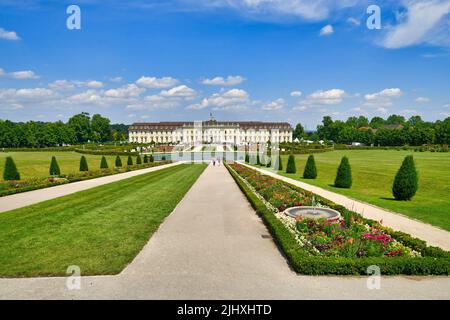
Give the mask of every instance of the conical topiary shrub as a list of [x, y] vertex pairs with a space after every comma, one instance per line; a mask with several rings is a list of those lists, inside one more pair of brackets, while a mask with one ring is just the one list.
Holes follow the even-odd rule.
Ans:
[[286, 168], [286, 173], [290, 173], [294, 174], [296, 173], [296, 169], [295, 158], [293, 154], [289, 155], [289, 156]]
[[144, 155], [143, 161], [145, 165], [146, 164], [149, 162], [148, 155]]
[[260, 158], [259, 152], [258, 154], [257, 152], [256, 159], [256, 165], [261, 165]]
[[268, 157], [266, 167], [269, 168], [271, 167], [272, 162], [271, 157]]
[[131, 156], [129, 154], [127, 161], [127, 165], [129, 166], [133, 165], [133, 161]]
[[307, 160], [307, 162], [304, 170], [303, 177], [305, 179], [316, 179], [317, 175], [317, 171], [314, 156], [312, 155], [310, 155]]
[[351, 169], [348, 158], [344, 156], [341, 161], [339, 168], [338, 168], [336, 177], [335, 182], [335, 187], [344, 188], [350, 188], [352, 184], [352, 180]]
[[245, 156], [245, 163], [249, 163], [250, 162], [250, 158], [248, 153], [246, 153]]
[[411, 200], [416, 193], [418, 188], [418, 175], [416, 170], [414, 161], [413, 156], [406, 156], [401, 166], [396, 175], [392, 189], [393, 195], [397, 200]]
[[100, 165], [100, 169], [108, 169], [108, 164], [105, 156], [102, 156]]
[[89, 170], [88, 167], [87, 161], [85, 157], [86, 156], [81, 156], [80, 163], [80, 168], [79, 168], [81, 172], [87, 171]]
[[137, 165], [141, 165], [142, 164], [142, 160], [140, 155], [137, 155], [136, 162]]
[[12, 157], [7, 157], [5, 161], [4, 173], [3, 174], [3, 179], [6, 181], [20, 180], [20, 175], [19, 173]]
[[122, 163], [121, 159], [119, 155], [117, 155], [115, 161], [115, 166], [118, 167], [122, 167]]
[[152, 163], [154, 162], [154, 158], [152, 154], [149, 156], [149, 162]]
[[52, 157], [49, 170], [49, 174], [52, 176], [59, 176], [60, 174], [60, 168], [56, 160], [56, 158], [57, 157], [53, 156]]
[[282, 159], [280, 155], [275, 159], [274, 164], [274, 169], [280, 171], [284, 170], [283, 169]]

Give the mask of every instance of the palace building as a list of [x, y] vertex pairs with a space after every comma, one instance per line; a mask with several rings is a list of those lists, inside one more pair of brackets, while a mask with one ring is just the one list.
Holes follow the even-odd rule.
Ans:
[[194, 144], [196, 143], [229, 144], [240, 145], [248, 143], [265, 143], [269, 141], [273, 143], [288, 142], [292, 142], [292, 136], [293, 130], [290, 124], [285, 122], [269, 122], [247, 121], [217, 121], [211, 117], [209, 121], [182, 122], [133, 123], [129, 128], [129, 142], [150, 143]]

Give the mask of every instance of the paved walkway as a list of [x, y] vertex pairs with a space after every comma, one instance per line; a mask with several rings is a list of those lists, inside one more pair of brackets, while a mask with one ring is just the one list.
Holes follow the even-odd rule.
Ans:
[[362, 214], [364, 217], [379, 221], [383, 220], [383, 225], [388, 226], [396, 230], [404, 232], [426, 241], [428, 245], [438, 246], [450, 252], [450, 232], [423, 222], [409, 218], [401, 214], [392, 212], [370, 204], [352, 199], [348, 197], [290, 178], [285, 177], [268, 170], [250, 166], [244, 163], [240, 163], [265, 174], [271, 176], [312, 192], [336, 203], [344, 206], [348, 209]]
[[271, 239], [264, 237], [268, 232], [224, 167], [209, 166], [131, 264], [121, 274], [114, 276], [82, 277], [80, 290], [69, 291], [66, 287], [66, 278], [0, 279], [0, 298], [84, 299], [88, 298], [107, 299], [290, 299], [445, 299], [450, 299], [450, 277], [381, 277], [381, 290], [369, 290], [366, 285], [367, 277], [335, 277], [299, 276], [291, 270]]
[[0, 213], [34, 204], [63, 196], [109, 183], [148, 173], [170, 167], [176, 165], [178, 165], [182, 162], [176, 162], [170, 164], [153, 167], [140, 170], [136, 170], [118, 174], [76, 182], [61, 185], [47, 188], [41, 189], [15, 194], [8, 196], [0, 197]]

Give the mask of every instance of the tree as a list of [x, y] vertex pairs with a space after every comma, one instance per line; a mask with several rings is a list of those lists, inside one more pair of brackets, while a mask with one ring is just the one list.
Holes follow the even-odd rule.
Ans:
[[58, 164], [55, 156], [52, 156], [52, 157], [49, 170], [49, 174], [52, 176], [59, 176], [60, 174], [60, 168]]
[[115, 161], [115, 166], [118, 167], [122, 167], [122, 163], [121, 159], [119, 155], [117, 155]]
[[4, 171], [3, 175], [3, 179], [6, 181], [9, 181], [20, 180], [20, 175], [18, 171], [14, 161], [12, 157], [6, 157]]
[[342, 188], [350, 188], [352, 184], [352, 180], [351, 169], [348, 158], [344, 156], [341, 161], [340, 165], [338, 168], [336, 177], [335, 182], [335, 187]]
[[249, 154], [247, 153], [245, 153], [245, 163], [249, 163], [250, 161]]
[[129, 166], [133, 165], [133, 161], [131, 156], [129, 154], [127, 161], [127, 165]]
[[317, 171], [314, 156], [312, 155], [310, 155], [307, 160], [304, 171], [303, 176], [304, 179], [316, 179], [317, 175]]
[[257, 152], [256, 161], [256, 165], [261, 165], [259, 152]]
[[301, 140], [304, 136], [305, 133], [304, 128], [301, 123], [298, 123], [295, 128], [293, 132], [293, 139], [297, 139]]
[[373, 117], [370, 122], [370, 127], [374, 129], [377, 129], [383, 126], [386, 122], [383, 118], [379, 117]]
[[275, 163], [274, 169], [280, 171], [284, 170], [283, 169], [283, 167], [281, 155], [279, 155], [277, 161]]
[[405, 124], [405, 118], [403, 116], [399, 115], [397, 115], [393, 114], [388, 117], [386, 121], [386, 124], [391, 125]]
[[84, 172], [89, 170], [88, 167], [87, 161], [85, 157], [86, 156], [81, 156], [80, 162], [80, 166], [79, 170], [80, 172]]
[[296, 173], [296, 169], [295, 158], [293, 154], [292, 154], [290, 155], [289, 155], [287, 164], [286, 169], [286, 173], [290, 173], [294, 174]]
[[412, 155], [406, 156], [400, 168], [395, 177], [394, 182], [392, 189], [393, 194], [396, 200], [411, 200], [416, 193], [418, 188], [418, 175], [416, 170], [414, 160]]
[[146, 165], [149, 161], [149, 159], [147, 153], [146, 155], [144, 155], [143, 161]]
[[152, 163], [154, 162], [154, 158], [152, 154], [150, 154], [149, 158], [149, 162]]
[[94, 141], [100, 142], [104, 142], [110, 140], [112, 136], [111, 132], [110, 121], [108, 118], [103, 117], [99, 114], [94, 114], [91, 121], [91, 125], [92, 137]]
[[69, 119], [68, 124], [68, 125], [75, 133], [76, 139], [78, 143], [84, 143], [90, 140], [92, 135], [90, 118], [88, 113], [83, 112], [83, 113], [75, 115]]
[[101, 160], [100, 169], [108, 169], [108, 164], [106, 159], [105, 156], [102, 156]]
[[142, 160], [139, 154], [138, 154], [136, 159], [136, 163], [137, 165], [141, 165], [142, 164]]

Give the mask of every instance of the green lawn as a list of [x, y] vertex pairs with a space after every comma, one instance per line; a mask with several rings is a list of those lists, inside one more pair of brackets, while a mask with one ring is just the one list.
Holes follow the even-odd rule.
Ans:
[[[49, 167], [52, 156], [55, 156], [59, 165], [61, 170], [61, 174], [75, 173], [79, 172], [79, 164], [82, 154], [74, 152], [0, 152], [0, 180], [3, 180], [3, 171], [5, 163], [5, 158], [9, 156], [13, 157], [15, 163], [21, 176], [21, 179], [34, 178], [41, 178], [49, 176]], [[96, 170], [100, 169], [100, 163], [102, 156], [98, 155], [90, 155], [86, 154], [85, 156], [90, 170]], [[114, 167], [115, 156], [106, 156], [110, 168]], [[123, 164], [126, 164], [127, 157], [121, 156]]]
[[[297, 174], [292, 174], [281, 173], [286, 176], [319, 186], [325, 189], [349, 196], [393, 211], [398, 212], [443, 228], [450, 231], [450, 153], [440, 153], [387, 150], [354, 150], [350, 151], [337, 151], [315, 154], [315, 158], [319, 175], [316, 180], [306, 180], [301, 178], [308, 155], [296, 155]], [[419, 176], [419, 189], [412, 201], [394, 201], [391, 190], [395, 175], [405, 156], [413, 153]], [[348, 156], [351, 165], [353, 177], [353, 185], [351, 189], [340, 189], [333, 186], [337, 168], [343, 155]], [[283, 156], [283, 166], [286, 170], [287, 156]]]
[[102, 186], [38, 204], [0, 214], [0, 277], [59, 275], [66, 275], [66, 270], [69, 265], [79, 265], [82, 275], [105, 274], [117, 274], [136, 256], [166, 216], [172, 212], [175, 207], [206, 167], [205, 165], [180, 165]]

